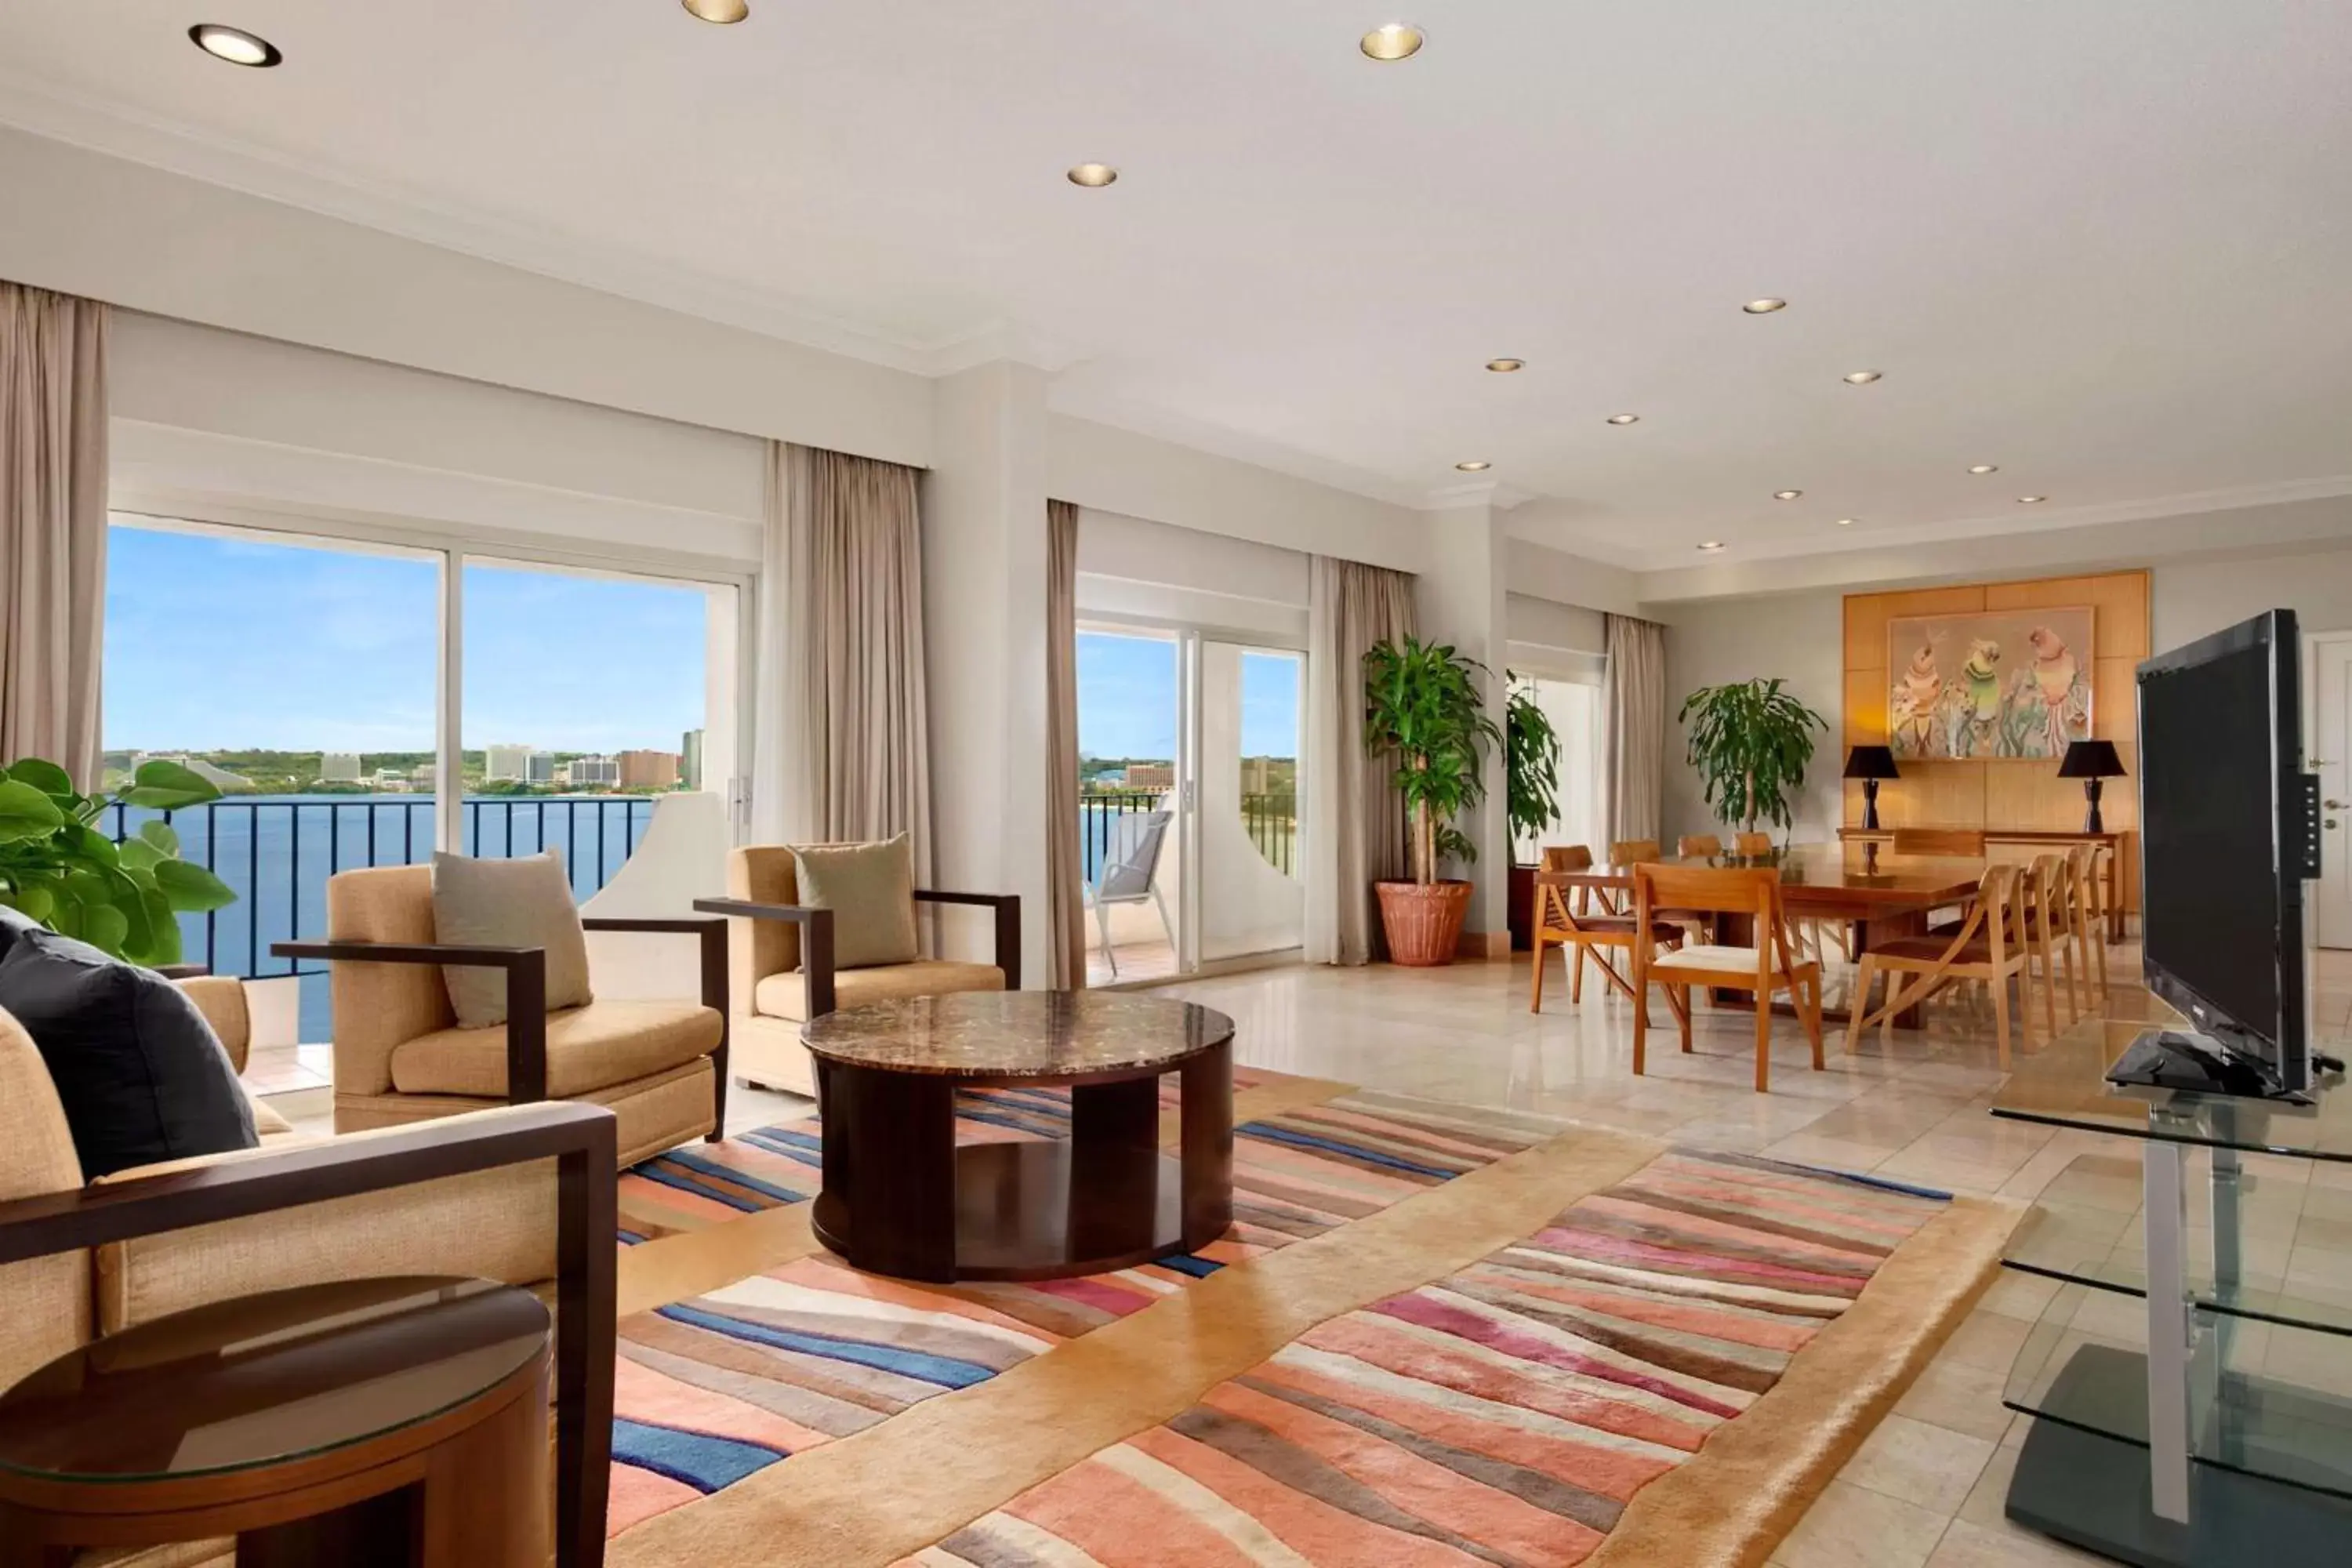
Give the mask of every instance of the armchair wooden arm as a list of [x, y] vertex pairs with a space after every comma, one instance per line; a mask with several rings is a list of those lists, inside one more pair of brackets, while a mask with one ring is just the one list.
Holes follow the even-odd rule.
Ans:
[[394, 943], [350, 941], [272, 942], [269, 952], [275, 956], [337, 962], [386, 963], [497, 967], [507, 972], [508, 1102], [516, 1105], [537, 1103], [547, 1099], [545, 954], [541, 948], [440, 943]]
[[[779, 905], [730, 898], [706, 898], [694, 900], [695, 910], [714, 914], [788, 921], [802, 926], [802, 969], [805, 978], [807, 1016], [814, 1019], [835, 1009], [835, 910], [813, 906]], [[912, 893], [918, 902], [987, 907], [994, 911], [995, 964], [1003, 974], [1005, 990], [1018, 990], [1021, 983], [1020, 897], [919, 889]]]
[[0, 1203], [0, 1265], [520, 1163], [554, 1160], [558, 1192], [555, 1366], [558, 1568], [599, 1568], [604, 1559], [615, 1366], [616, 1204], [616, 1122], [611, 1111], [594, 1105], [543, 1104], [495, 1113], [496, 1123], [444, 1121], [274, 1152], [206, 1166]]
[[1003, 973], [1006, 991], [1021, 990], [1020, 896], [925, 889], [918, 889], [913, 892], [916, 901], [992, 908], [994, 915], [994, 965]]
[[698, 937], [700, 1000], [703, 1006], [716, 1010], [721, 1020], [721, 1036], [711, 1056], [714, 1071], [714, 1126], [707, 1141], [716, 1142], [725, 1138], [730, 1037], [730, 973], [726, 922], [723, 919], [583, 917], [583, 929], [594, 931], [691, 934]]

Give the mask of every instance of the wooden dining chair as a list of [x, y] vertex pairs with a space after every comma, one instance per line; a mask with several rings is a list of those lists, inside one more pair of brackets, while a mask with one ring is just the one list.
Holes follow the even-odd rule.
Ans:
[[[1534, 963], [1530, 1012], [1541, 1011], [1546, 952], [1552, 946], [1561, 947], [1569, 965], [1572, 1002], [1580, 1002], [1582, 972], [1588, 952], [1611, 984], [1626, 996], [1639, 1000], [1628, 978], [1609, 960], [1609, 949], [1631, 955], [1643, 938], [1633, 917], [1594, 908], [1591, 889], [1579, 888], [1572, 900], [1567, 889], [1538, 882], [1533, 936]], [[1541, 869], [1547, 873], [1587, 870], [1593, 864], [1588, 847], [1546, 847], [1541, 855]], [[1679, 948], [1685, 938], [1682, 926], [1661, 920], [1650, 927], [1650, 945]]]
[[[1796, 959], [1790, 949], [1778, 868], [1692, 868], [1639, 864], [1633, 868], [1635, 921], [1643, 928], [1666, 907], [1752, 919], [1753, 946], [1699, 944], [1655, 955], [1638, 945], [1633, 949], [1633, 988], [1644, 999], [1652, 983], [1665, 986], [1680, 1024], [1682, 1050], [1692, 1050], [1689, 992], [1692, 985], [1752, 992], [1757, 1003], [1755, 1089], [1769, 1090], [1772, 997], [1786, 991], [1807, 1029], [1814, 1070], [1824, 1068], [1822, 1026], [1822, 969], [1818, 961]], [[1634, 1012], [1633, 1069], [1638, 1076], [1646, 1070], [1646, 1005], [1637, 1005]]]
[[[1609, 862], [1612, 866], [1622, 868], [1643, 862], [1654, 862], [1663, 858], [1662, 843], [1657, 838], [1613, 841], [1610, 848]], [[1608, 912], [1631, 915], [1632, 894], [1628, 889], [1622, 891], [1602, 891], [1597, 900], [1606, 906]]]
[[2040, 966], [2043, 993], [2045, 1019], [2054, 1038], [2057, 1032], [2056, 1000], [2060, 967], [2065, 970], [2070, 1024], [2083, 1016], [2065, 911], [2073, 897], [2065, 855], [2048, 853], [2033, 857], [2027, 866], [2028, 927], [2032, 958]]
[[[1949, 937], [1933, 934], [1894, 938], [1861, 954], [1845, 1044], [1846, 1053], [1854, 1054], [1864, 1029], [1876, 1023], [1885, 1040], [1890, 1040], [1894, 1016], [1918, 1005], [1947, 986], [1960, 981], [1985, 982], [1993, 1001], [2000, 1066], [2006, 1071], [2011, 1063], [2011, 982], [2016, 982], [2018, 1021], [2027, 1044], [2031, 1045], [2030, 963], [2024, 889], [2028, 868], [2009, 865], [1988, 866], [1963, 925]], [[1886, 1003], [1875, 1012], [1867, 1011], [1873, 982], [1882, 970], [1887, 973]], [[1906, 985], [1905, 976], [1917, 977]]]
[[1719, 836], [1713, 834], [1683, 835], [1678, 840], [1677, 856], [1684, 858], [1715, 858], [1723, 855], [1723, 845]]
[[1981, 858], [1986, 854], [1986, 834], [1979, 829], [1918, 827], [1895, 827], [1893, 834], [1892, 850], [1896, 854], [1906, 855]]
[[2064, 854], [2070, 897], [2064, 902], [2064, 914], [2072, 942], [2073, 959], [2091, 1004], [2095, 1005], [2105, 994], [2104, 926], [2094, 871], [2094, 845], [2087, 843], [2070, 844]]
[[1770, 834], [1762, 832], [1742, 832], [1735, 835], [1734, 852], [1743, 858], [1769, 856], [1774, 852], [1775, 845]]
[[2111, 861], [2116, 851], [2111, 844], [2095, 842], [2084, 845], [2084, 894], [2089, 952], [2095, 972], [2095, 983], [2099, 995], [2105, 996], [2109, 986], [2108, 958], [2108, 937], [2115, 910], [2107, 897], [2106, 863]]

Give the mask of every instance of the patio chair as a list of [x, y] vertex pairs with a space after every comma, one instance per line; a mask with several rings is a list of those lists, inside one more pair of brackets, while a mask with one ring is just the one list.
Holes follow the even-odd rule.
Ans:
[[1156, 883], [1156, 871], [1172, 813], [1162, 810], [1115, 817], [1106, 853], [1094, 882], [1083, 889], [1084, 901], [1094, 910], [1102, 948], [1114, 981], [1118, 976], [1118, 965], [1108, 927], [1108, 907], [1117, 904], [1155, 903], [1171, 946], [1175, 939], [1163, 895]]

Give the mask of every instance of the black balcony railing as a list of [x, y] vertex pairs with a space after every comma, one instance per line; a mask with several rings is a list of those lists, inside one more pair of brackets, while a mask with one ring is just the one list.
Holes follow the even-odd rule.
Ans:
[[[1086, 791], [1080, 796], [1082, 857], [1086, 878], [1091, 883], [1108, 855], [1116, 821], [1121, 816], [1160, 809], [1172, 798], [1172, 790]], [[1268, 863], [1286, 875], [1296, 875], [1297, 831], [1297, 799], [1294, 792], [1283, 791], [1243, 795], [1241, 802], [1243, 824], [1247, 836]]]
[[[150, 819], [167, 820], [180, 837], [182, 857], [215, 873], [236, 892], [237, 901], [220, 910], [180, 916], [184, 961], [205, 964], [215, 973], [257, 979], [324, 971], [269, 956], [271, 942], [324, 935], [326, 882], [337, 871], [429, 861], [435, 846], [434, 797], [419, 795], [226, 799], [167, 813], [116, 805], [102, 826], [120, 843]], [[604, 887], [626, 861], [653, 812], [652, 796], [467, 796], [463, 802], [463, 851], [484, 858], [509, 858], [555, 847], [561, 850], [576, 898], [583, 900]]]

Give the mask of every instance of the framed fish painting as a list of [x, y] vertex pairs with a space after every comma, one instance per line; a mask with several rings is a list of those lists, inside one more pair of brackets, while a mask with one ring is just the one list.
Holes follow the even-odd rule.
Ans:
[[2092, 608], [2084, 606], [1981, 612], [1893, 619], [1889, 625], [1889, 744], [1897, 759], [2057, 760], [2071, 742], [2092, 735], [2095, 668]]

